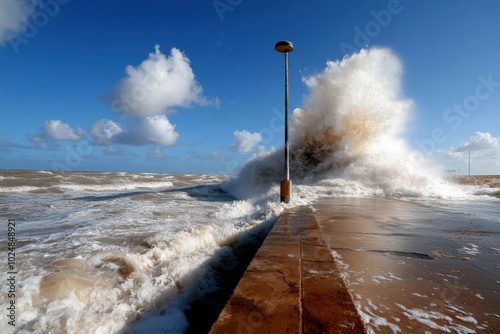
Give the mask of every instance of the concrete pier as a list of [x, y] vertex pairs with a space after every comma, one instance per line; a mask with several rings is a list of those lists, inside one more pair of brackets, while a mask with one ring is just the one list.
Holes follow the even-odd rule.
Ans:
[[247, 269], [222, 313], [212, 328], [211, 333], [425, 333], [496, 333], [500, 327], [500, 226], [496, 220], [425, 204], [386, 198], [332, 198], [319, 201], [310, 206], [293, 208], [282, 214]]
[[212, 334], [227, 333], [364, 333], [363, 325], [330, 251], [325, 243], [312, 209], [307, 207], [300, 207], [283, 213], [275, 225], [246, 271], [228, 303], [211, 330]]

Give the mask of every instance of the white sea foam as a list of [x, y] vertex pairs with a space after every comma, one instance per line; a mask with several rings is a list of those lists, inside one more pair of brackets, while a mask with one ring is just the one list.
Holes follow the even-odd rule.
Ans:
[[[330, 61], [322, 73], [302, 79], [311, 91], [303, 108], [297, 109], [293, 113], [290, 168], [294, 184], [292, 196], [299, 204], [325, 196], [377, 196], [441, 198], [467, 198], [471, 196], [470, 192], [439, 177], [440, 173], [408, 146], [402, 138], [414, 103], [403, 95], [401, 87], [402, 64], [391, 50], [379, 48], [367, 49], [338, 61]], [[226, 188], [239, 198], [248, 198], [265, 193], [283, 177], [283, 149], [259, 155], [242, 168], [238, 178], [228, 184]]]
[[10, 187], [0, 187], [0, 193], [3, 192], [8, 193], [13, 192], [17, 192], [21, 193], [39, 190], [40, 189], [39, 187], [27, 186], [14, 186]]
[[463, 316], [457, 315], [456, 318], [465, 322], [471, 323], [475, 325], [479, 324], [478, 323], [476, 319], [474, 317], [470, 316]]
[[256, 211], [252, 204], [247, 201], [236, 201], [231, 203], [224, 203], [221, 208], [216, 214], [215, 217], [219, 219], [234, 219], [243, 217], [247, 216]]
[[[470, 328], [459, 323], [456, 323], [453, 318], [443, 313], [435, 311], [427, 311], [417, 308], [410, 309], [400, 304], [395, 304], [403, 310], [403, 313], [408, 319], [415, 320], [431, 329], [439, 330], [446, 333], [451, 333], [455, 332], [461, 334], [476, 333], [475, 328]], [[477, 322], [473, 317], [458, 315], [456, 318], [460, 320], [476, 326]]]
[[169, 181], [162, 181], [158, 182], [142, 182], [128, 183], [116, 184], [94, 185], [70, 184], [62, 184], [57, 187], [64, 189], [84, 191], [119, 191], [126, 190], [143, 189], [158, 188], [171, 187], [173, 184]]
[[[146, 314], [139, 323], [128, 328], [139, 333], [145, 328], [157, 329], [162, 321], [177, 322], [166, 327], [179, 334], [185, 330], [187, 323], [183, 311], [196, 296], [214, 289], [216, 285], [211, 266], [222, 261], [227, 266], [231, 265], [231, 246], [241, 241], [241, 234], [256, 228], [256, 234], [268, 214], [261, 214], [249, 201], [237, 201], [217, 190], [222, 177], [196, 175], [162, 176], [120, 174], [84, 175], [76, 173], [47, 181], [63, 191], [54, 194], [21, 192], [7, 194], [9, 213], [23, 216], [17, 223], [18, 241], [18, 264], [17, 327], [21, 332], [114, 333], [127, 329], [129, 322], [141, 314]], [[9, 302], [2, 293], [0, 300], [2, 309]], [[0, 331], [8, 333], [9, 327], [2, 321]], [[180, 188], [173, 187], [173, 182], [185, 185]], [[101, 184], [91, 184], [99, 180], [106, 181]], [[61, 182], [74, 182], [61, 186]], [[7, 279], [2, 272], [1, 279]]]
[[479, 246], [475, 245], [476, 244], [469, 243], [468, 246], [462, 246], [458, 251], [458, 252], [469, 255], [477, 255], [481, 254], [479, 250]]
[[378, 331], [382, 327], [388, 327], [394, 334], [402, 332], [401, 328], [397, 325], [388, 321], [388, 319], [377, 314], [376, 315], [377, 306], [373, 304], [370, 300], [366, 300], [368, 301], [368, 305], [363, 308], [360, 301], [355, 301], [354, 303], [359, 314], [360, 314], [361, 318], [367, 329], [368, 333], [375, 333], [374, 327]]

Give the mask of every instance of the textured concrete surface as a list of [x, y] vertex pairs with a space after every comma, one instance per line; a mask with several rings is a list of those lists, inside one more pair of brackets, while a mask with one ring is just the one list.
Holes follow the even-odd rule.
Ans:
[[486, 218], [476, 215], [417, 202], [385, 198], [340, 198], [319, 200], [313, 206], [320, 229], [330, 250], [334, 252], [336, 261], [344, 275], [344, 279], [360, 314], [367, 332], [378, 333], [500, 333], [500, 226], [497, 220]]
[[298, 207], [283, 213], [260, 248], [216, 323], [212, 328], [212, 333], [460, 333], [500, 333], [500, 226], [497, 220], [417, 202], [385, 198], [370, 197], [366, 198], [329, 198], [320, 200], [309, 207]]
[[210, 332], [214, 334], [226, 333], [364, 333], [363, 325], [353, 303], [352, 299], [342, 279], [331, 252], [326, 245], [312, 209], [308, 207], [298, 207], [283, 213], [264, 242], [246, 271], [225, 308]]

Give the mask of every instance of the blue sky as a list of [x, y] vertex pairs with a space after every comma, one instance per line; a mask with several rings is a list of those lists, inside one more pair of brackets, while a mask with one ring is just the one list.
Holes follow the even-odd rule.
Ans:
[[234, 173], [254, 154], [282, 146], [283, 82], [283, 56], [274, 51], [274, 44], [283, 38], [293, 41], [295, 49], [290, 55], [290, 109], [301, 107], [308, 90], [301, 77], [323, 72], [327, 61], [339, 59], [364, 47], [380, 46], [392, 49], [404, 66], [403, 93], [415, 103], [404, 136], [410, 146], [446, 169], [466, 174], [468, 151], [472, 157], [472, 174], [500, 174], [500, 46], [498, 42], [500, 1], [409, 1], [344, 1], [322, 0], [306, 1], [220, 0], [212, 1], [42, 0], [36, 1], [0, 0], [0, 169], [17, 169], [165, 172], [170, 173]]

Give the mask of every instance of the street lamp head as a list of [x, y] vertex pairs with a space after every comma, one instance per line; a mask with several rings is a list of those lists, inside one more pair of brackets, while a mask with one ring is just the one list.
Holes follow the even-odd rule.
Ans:
[[275, 48], [276, 51], [283, 53], [287, 53], [293, 51], [293, 44], [289, 41], [283, 40], [285, 41], [280, 41], [276, 43]]

